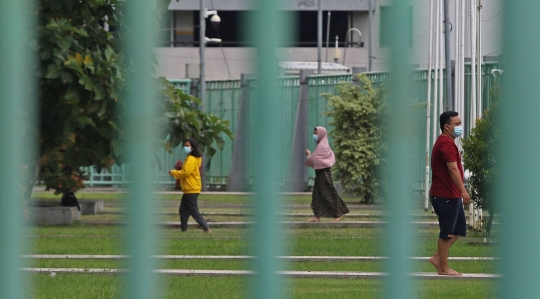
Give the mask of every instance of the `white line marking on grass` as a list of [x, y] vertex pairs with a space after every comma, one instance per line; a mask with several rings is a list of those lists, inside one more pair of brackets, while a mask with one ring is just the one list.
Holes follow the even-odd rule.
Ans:
[[[380, 278], [387, 275], [382, 272], [352, 272], [330, 271], [279, 271], [278, 273], [282, 275], [294, 278], [356, 278], [365, 279]], [[195, 270], [173, 269], [155, 269], [155, 273], [170, 275], [183, 276], [237, 276], [252, 275], [256, 272], [245, 270]], [[129, 272], [125, 269], [103, 269], [81, 268], [23, 268], [22, 271], [53, 274], [62, 273], [103, 274], [115, 274]], [[449, 276], [439, 275], [435, 273], [421, 272], [419, 273], [410, 273], [411, 276], [416, 278], [433, 279], [473, 280], [482, 279], [492, 279], [502, 277], [498, 274], [476, 273], [470, 274], [463, 274], [463, 276]]]
[[[387, 257], [375, 256], [280, 256], [281, 259], [293, 261], [375, 261], [388, 259]], [[255, 256], [237, 255], [155, 255], [152, 257], [159, 259], [175, 259], [179, 260], [186, 259], [199, 259], [234, 260], [253, 259]], [[124, 259], [130, 257], [126, 255], [23, 255], [20, 257], [31, 259]], [[449, 257], [449, 261], [490, 261], [497, 260], [500, 258], [494, 257]], [[430, 257], [411, 257], [411, 259], [418, 260], [427, 261]]]

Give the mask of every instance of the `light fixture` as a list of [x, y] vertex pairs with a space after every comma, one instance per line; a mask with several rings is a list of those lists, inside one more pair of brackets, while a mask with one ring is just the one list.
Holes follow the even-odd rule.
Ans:
[[211, 38], [205, 37], [205, 43], [221, 43], [222, 41], [221, 39], [217, 38]]
[[213, 27], [216, 29], [219, 27], [221, 20], [221, 19], [217, 13], [216, 11], [216, 14], [213, 15], [210, 20]]

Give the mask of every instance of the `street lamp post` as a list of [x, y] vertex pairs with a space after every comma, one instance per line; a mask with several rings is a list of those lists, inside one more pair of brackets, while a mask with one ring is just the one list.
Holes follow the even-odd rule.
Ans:
[[371, 72], [372, 70], [372, 62], [373, 58], [372, 53], [373, 50], [372, 45], [372, 32], [373, 34], [372, 27], [373, 12], [372, 7], [372, 0], [368, 0], [368, 4], [369, 14], [368, 12], [369, 20], [369, 26], [368, 49], [368, 71]]
[[206, 18], [212, 15], [211, 20], [215, 27], [219, 26], [221, 19], [217, 14], [217, 10], [208, 10], [204, 8], [204, 0], [200, 0], [200, 49], [200, 89], [201, 87], [200, 95], [200, 99], [203, 105], [203, 107], [206, 102], [205, 91], [206, 90], [205, 77], [205, 50], [207, 42], [213, 42], [217, 43], [221, 42], [221, 39], [215, 38], [206, 38]]
[[[216, 10], [207, 10], [204, 6], [204, 0], [200, 0], [200, 32], [199, 37], [200, 43], [199, 47], [200, 53], [200, 92], [199, 96], [202, 105], [201, 110], [205, 112], [206, 98], [206, 93], [205, 70], [205, 47], [207, 42], [221, 42], [221, 39], [210, 39], [206, 37], [206, 18], [211, 15], [213, 15], [211, 21], [217, 26], [221, 21], [218, 15]], [[206, 178], [204, 164], [202, 170], [202, 185], [204, 191], [206, 188]]]
[[211, 39], [206, 37], [206, 18], [211, 15], [213, 16], [211, 20], [215, 27], [219, 26], [221, 19], [217, 14], [217, 10], [208, 10], [204, 8], [204, 0], [200, 0], [200, 39], [200, 84], [201, 90], [200, 95], [200, 99], [203, 105], [205, 104], [205, 86], [206, 88], [205, 79], [205, 50], [207, 42], [221, 42], [221, 39], [213, 38]]
[[205, 45], [206, 27], [204, 3], [204, 0], [200, 0], [200, 26], [199, 41], [200, 63], [200, 92], [199, 96], [203, 105], [204, 105], [205, 101], [205, 73]]
[[323, 23], [322, 16], [322, 8], [321, 1], [323, 0], [319, 0], [318, 3], [318, 9], [317, 16], [318, 20], [317, 27], [317, 37], [318, 57], [318, 74], [321, 74], [322, 70], [322, 66], [321, 68], [322, 62], [322, 21]]

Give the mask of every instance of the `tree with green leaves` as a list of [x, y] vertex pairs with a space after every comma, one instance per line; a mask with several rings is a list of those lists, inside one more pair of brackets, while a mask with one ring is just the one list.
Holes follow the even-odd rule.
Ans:
[[493, 197], [494, 183], [497, 172], [496, 155], [497, 157], [497, 144], [499, 144], [500, 134], [495, 121], [498, 112], [500, 89], [497, 85], [491, 90], [492, 100], [489, 109], [485, 111], [482, 118], [477, 119], [469, 137], [463, 140], [464, 155], [463, 156], [464, 166], [470, 173], [468, 180], [468, 189], [471, 199], [478, 208], [489, 210], [489, 217], [487, 229], [487, 234], [489, 237], [491, 230], [491, 225], [495, 211], [493, 201]]
[[350, 83], [342, 82], [336, 86], [337, 94], [322, 94], [327, 99], [330, 109], [324, 114], [333, 118], [330, 124], [334, 128], [329, 132], [334, 142], [333, 148], [336, 156], [336, 163], [333, 169], [335, 172], [336, 180], [340, 182], [344, 188], [345, 192], [362, 198], [364, 203], [371, 203], [380, 198], [381, 192], [384, 185], [380, 175], [383, 169], [383, 156], [385, 148], [384, 134], [385, 130], [385, 116], [384, 87], [375, 90], [367, 76], [363, 74], [358, 76], [358, 85]]
[[[125, 129], [129, 124], [124, 123], [125, 102], [123, 98], [132, 63], [153, 63], [152, 61], [142, 62], [125, 61], [123, 34], [137, 34], [124, 27], [123, 0], [86, 0], [80, 1], [58, 0], [39, 0], [34, 8], [39, 20], [37, 28], [37, 39], [30, 43], [40, 59], [37, 72], [40, 122], [36, 131], [39, 142], [38, 161], [35, 166], [39, 170], [44, 157], [59, 157], [57, 152], [61, 152], [62, 163], [75, 170], [82, 166], [110, 167], [114, 163], [125, 163]], [[169, 151], [191, 136], [197, 136], [202, 149], [211, 157], [215, 152], [214, 144], [221, 149], [225, 141], [222, 136], [232, 137], [228, 122], [200, 111], [197, 107], [201, 103], [194, 97], [183, 93], [169, 84], [165, 78], [154, 78], [148, 73], [148, 79], [155, 82], [155, 100], [160, 110], [158, 120], [159, 134], [155, 136], [156, 152], [160, 146]], [[156, 20], [164, 9], [169, 1], [157, 1]], [[33, 185], [39, 171], [26, 171], [33, 177], [28, 184]], [[104, 23], [115, 29], [111, 32], [104, 29]]]

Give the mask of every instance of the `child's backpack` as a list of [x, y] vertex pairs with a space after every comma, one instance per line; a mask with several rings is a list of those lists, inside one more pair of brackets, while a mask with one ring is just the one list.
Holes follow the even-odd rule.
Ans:
[[69, 191], [62, 196], [61, 201], [61, 205], [71, 207], [76, 206], [80, 212], [81, 210], [81, 209], [77, 199], [74, 193], [75, 192]]

